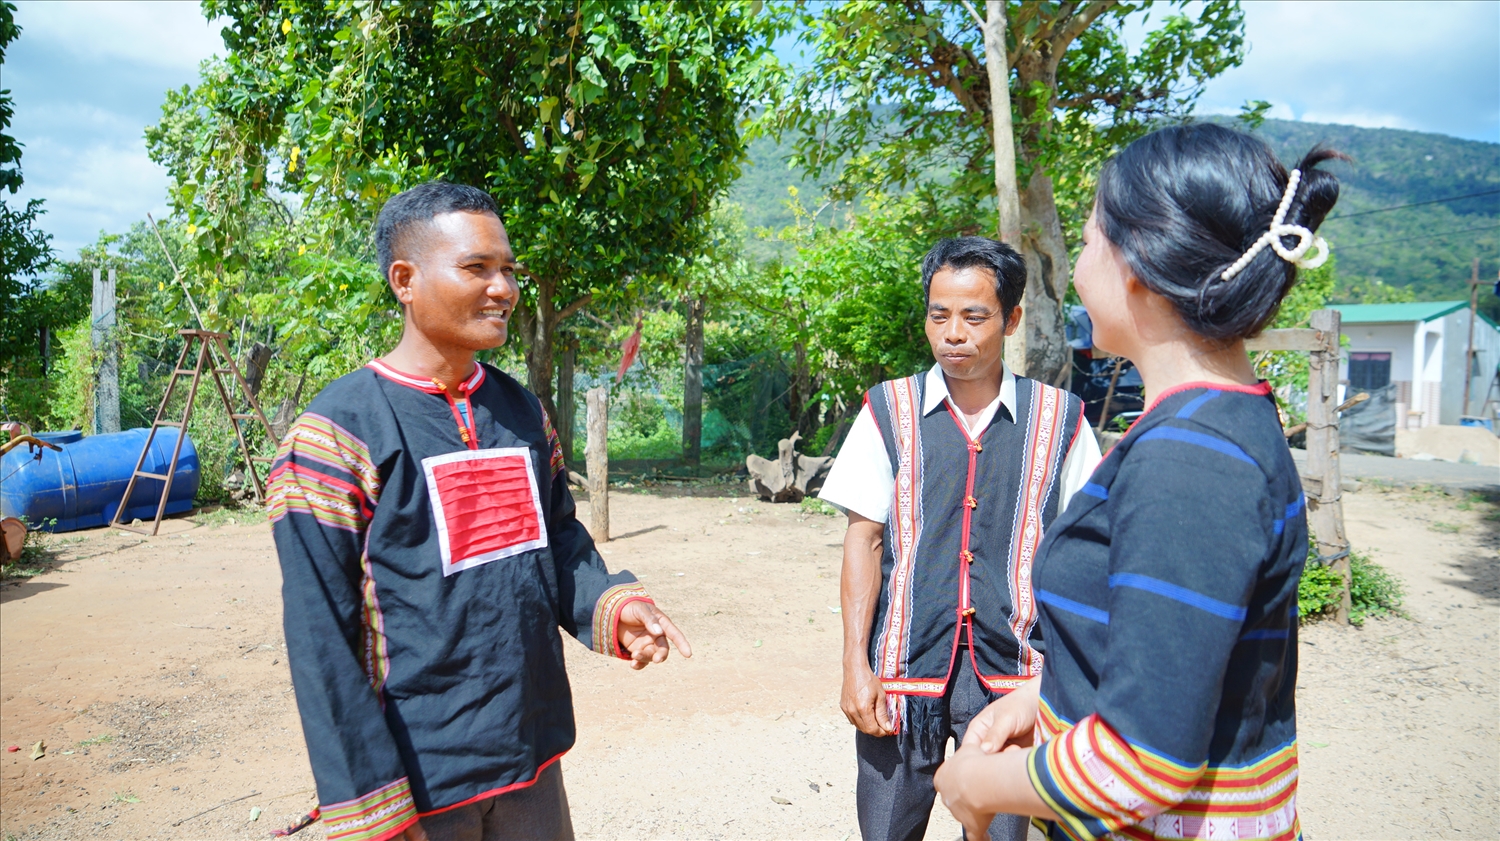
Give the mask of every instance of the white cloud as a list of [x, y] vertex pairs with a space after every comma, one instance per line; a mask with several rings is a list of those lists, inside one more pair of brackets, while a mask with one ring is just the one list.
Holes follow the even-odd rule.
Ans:
[[92, 243], [101, 231], [120, 233], [137, 221], [143, 221], [148, 211], [159, 217], [165, 214], [168, 180], [165, 170], [149, 160], [142, 138], [132, 142], [104, 141], [81, 145], [52, 142], [45, 138], [28, 146], [23, 161], [27, 178], [17, 198], [23, 201], [30, 198], [44, 198], [46, 213], [41, 220], [41, 227], [54, 234], [54, 245], [65, 258], [75, 255], [80, 247]]
[[1204, 113], [1233, 113], [1245, 100], [1260, 99], [1276, 104], [1272, 116], [1322, 122], [1431, 131], [1493, 141], [1500, 140], [1500, 6], [1493, 2], [1248, 2], [1243, 4], [1249, 52], [1244, 64], [1209, 82], [1199, 106]]
[[97, 2], [93, 0], [21, 0], [17, 3], [16, 21], [23, 28], [23, 38], [49, 41], [77, 57], [90, 60], [115, 59], [157, 67], [194, 69], [202, 59], [224, 52], [218, 25], [210, 25], [195, 2]]

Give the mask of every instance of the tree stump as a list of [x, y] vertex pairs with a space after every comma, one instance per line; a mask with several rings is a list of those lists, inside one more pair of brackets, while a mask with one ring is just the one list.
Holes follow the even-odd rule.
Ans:
[[749, 487], [760, 499], [773, 502], [798, 502], [820, 489], [835, 459], [831, 457], [809, 457], [796, 452], [796, 443], [801, 440], [800, 433], [794, 432], [791, 438], [781, 440], [778, 444], [779, 459], [772, 461], [753, 454], [746, 457]]

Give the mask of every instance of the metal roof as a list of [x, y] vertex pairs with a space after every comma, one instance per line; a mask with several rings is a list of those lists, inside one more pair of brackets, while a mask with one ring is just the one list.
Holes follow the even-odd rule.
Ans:
[[1340, 312], [1342, 324], [1396, 323], [1430, 321], [1468, 307], [1468, 301], [1442, 301], [1376, 304], [1336, 304], [1329, 307]]

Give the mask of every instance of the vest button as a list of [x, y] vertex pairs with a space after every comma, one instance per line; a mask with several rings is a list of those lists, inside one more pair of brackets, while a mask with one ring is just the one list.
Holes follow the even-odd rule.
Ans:
[[972, 607], [968, 607], [962, 611], [962, 615], [967, 616], [971, 616], [976, 613], [976, 609]]
[[970, 496], [966, 498], [965, 503], [968, 508], [973, 509], [977, 508], [977, 498]]

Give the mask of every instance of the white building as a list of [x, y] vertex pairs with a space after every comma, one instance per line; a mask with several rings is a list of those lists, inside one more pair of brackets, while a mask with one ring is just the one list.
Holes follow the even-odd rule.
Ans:
[[1500, 360], [1500, 328], [1481, 313], [1473, 328], [1473, 356], [1469, 366], [1469, 406], [1464, 406], [1465, 357], [1469, 348], [1470, 309], [1467, 301], [1331, 305], [1341, 313], [1342, 333], [1349, 340], [1341, 364], [1341, 378], [1352, 392], [1396, 383], [1397, 428], [1458, 424], [1462, 416], [1500, 417], [1499, 394], [1491, 392]]

